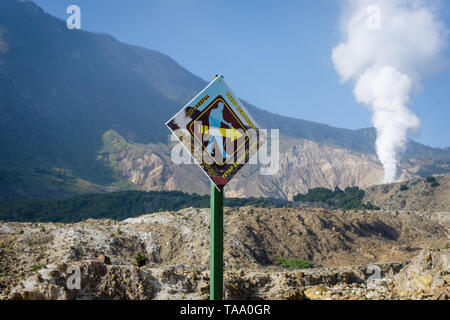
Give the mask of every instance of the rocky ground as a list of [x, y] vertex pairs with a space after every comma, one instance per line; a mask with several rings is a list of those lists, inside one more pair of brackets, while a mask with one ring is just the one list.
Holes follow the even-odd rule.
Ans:
[[[448, 299], [449, 281], [449, 264], [448, 212], [430, 215], [417, 212], [364, 211], [346, 212], [318, 209], [269, 209], [246, 207], [237, 209], [225, 208], [225, 298], [247, 299]], [[162, 212], [121, 221], [105, 220], [88, 220], [74, 224], [44, 223], [0, 223], [0, 299], [207, 299], [209, 291], [209, 210], [190, 208], [174, 212]], [[313, 269], [291, 270], [276, 265], [277, 257], [306, 259], [312, 263]], [[147, 260], [140, 267], [136, 266], [138, 253]]]

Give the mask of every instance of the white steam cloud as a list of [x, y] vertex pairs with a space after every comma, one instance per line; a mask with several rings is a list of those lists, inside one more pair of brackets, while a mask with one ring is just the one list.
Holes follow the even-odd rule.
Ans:
[[448, 33], [444, 25], [437, 18], [429, 1], [409, 0], [347, 0], [344, 5], [343, 24], [348, 38], [332, 50], [332, 61], [343, 83], [351, 79], [355, 81], [354, 96], [359, 103], [365, 103], [373, 113], [372, 122], [377, 131], [376, 152], [385, 172], [384, 181], [388, 183], [396, 180], [398, 154], [405, 149], [408, 133], [420, 129], [420, 119], [407, 107], [412, 91], [420, 88], [420, 78], [433, 72], [440, 66], [441, 54], [446, 44]]

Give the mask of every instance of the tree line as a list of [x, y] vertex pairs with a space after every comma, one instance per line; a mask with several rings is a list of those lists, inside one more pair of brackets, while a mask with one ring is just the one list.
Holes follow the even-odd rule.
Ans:
[[[106, 218], [121, 220], [149, 213], [161, 211], [176, 211], [187, 207], [206, 208], [210, 207], [210, 199], [208, 195], [189, 194], [177, 191], [122, 191], [116, 192], [79, 195], [64, 199], [23, 199], [5, 200], [0, 202], [0, 220], [6, 221], [29, 222], [76, 222], [91, 218], [97, 219]], [[249, 205], [259, 207], [282, 207], [289, 201], [279, 199], [257, 198], [225, 198], [224, 205], [231, 207], [239, 207]]]
[[365, 191], [356, 187], [348, 187], [343, 190], [337, 187], [333, 190], [321, 187], [311, 189], [305, 194], [300, 193], [293, 198], [294, 201], [303, 203], [312, 204], [324, 205], [329, 207], [343, 210], [358, 209], [379, 210], [380, 208], [369, 203], [363, 201]]

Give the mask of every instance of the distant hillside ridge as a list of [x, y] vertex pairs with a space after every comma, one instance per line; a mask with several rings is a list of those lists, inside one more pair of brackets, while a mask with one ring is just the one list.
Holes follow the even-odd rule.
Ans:
[[436, 175], [425, 178], [421, 178], [392, 184], [379, 185], [370, 187], [366, 190], [364, 201], [367, 201], [386, 210], [407, 211], [415, 211], [427, 213], [446, 213], [448, 218], [450, 211], [450, 175]]

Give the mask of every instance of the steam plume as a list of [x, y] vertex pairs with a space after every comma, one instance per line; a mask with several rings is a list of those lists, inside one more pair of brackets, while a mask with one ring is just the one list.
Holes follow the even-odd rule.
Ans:
[[351, 79], [355, 81], [354, 96], [358, 102], [367, 105], [372, 112], [372, 122], [377, 131], [376, 152], [385, 172], [384, 181], [388, 183], [395, 181], [397, 174], [397, 164], [398, 154], [405, 149], [408, 133], [418, 130], [420, 126], [420, 119], [407, 107], [412, 92], [420, 88], [420, 78], [438, 68], [448, 33], [444, 25], [437, 19], [429, 2], [416, 0], [347, 0], [345, 5], [342, 21], [348, 38], [332, 50], [332, 61], [343, 83]]

